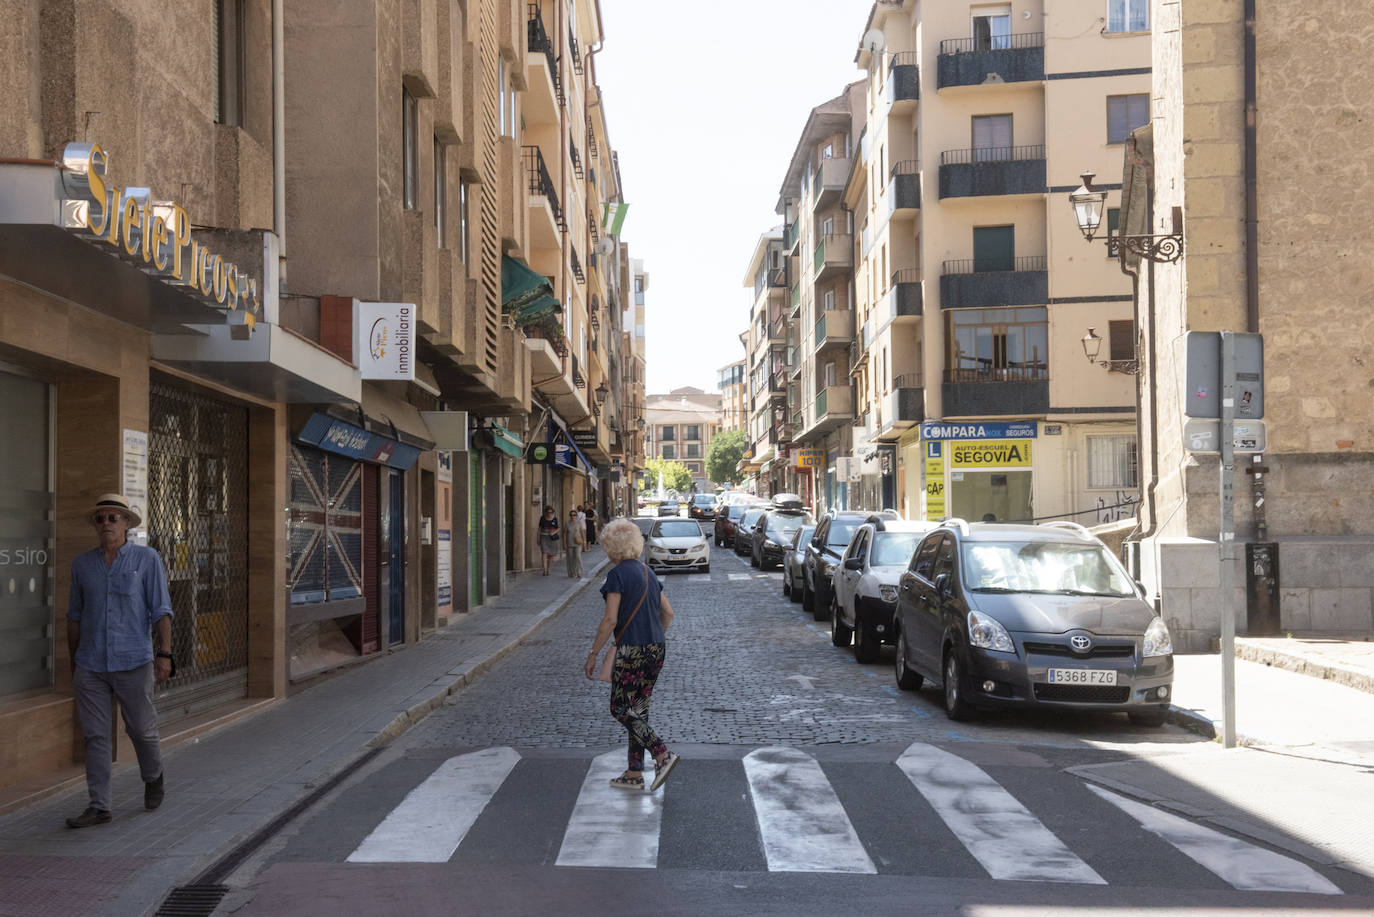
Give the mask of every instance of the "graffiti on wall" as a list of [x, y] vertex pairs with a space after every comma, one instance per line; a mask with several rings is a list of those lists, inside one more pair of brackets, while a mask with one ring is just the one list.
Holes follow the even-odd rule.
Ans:
[[1096, 517], [1097, 524], [1110, 523], [1134, 517], [1139, 500], [1136, 494], [1118, 490], [1111, 499], [1099, 496], [1097, 500]]

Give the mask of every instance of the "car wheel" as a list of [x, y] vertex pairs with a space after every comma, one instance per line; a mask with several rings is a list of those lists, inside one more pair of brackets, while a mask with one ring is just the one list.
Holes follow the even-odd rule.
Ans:
[[958, 660], [957, 654], [952, 648], [946, 652], [943, 670], [943, 694], [945, 711], [949, 720], [962, 721], [969, 719], [972, 714], [972, 709], [964, 697], [964, 689], [962, 668]]
[[864, 663], [875, 661], [879, 654], [880, 640], [874, 632], [871, 626], [859, 620], [856, 614], [854, 632], [855, 636], [854, 645], [855, 662]]
[[782, 585], [782, 592], [785, 597], [792, 598], [791, 578], [785, 572]]
[[811, 607], [814, 621], [824, 621], [828, 619], [830, 612], [830, 599], [822, 597], [819, 592], [812, 592]]
[[803, 575], [802, 594], [802, 598], [801, 602], [803, 606], [804, 611], [814, 613], [814, 595], [811, 591]]
[[701, 568], [702, 572], [709, 575], [710, 571], [710, 567], [709, 564]]
[[752, 551], [750, 554], [750, 563], [752, 567], [758, 568], [760, 567], [760, 563], [755, 554]]
[[840, 609], [837, 601], [832, 598], [831, 607], [831, 632], [832, 644], [837, 647], [846, 647], [850, 645], [853, 630], [841, 622]]
[[[801, 590], [793, 583], [790, 588], [789, 597], [792, 603], [800, 603], [802, 600]], [[786, 582], [792, 583], [792, 574], [785, 572], [784, 577]]]
[[896, 652], [894, 658], [894, 675], [897, 686], [902, 690], [909, 691], [919, 690], [923, 683], [923, 676], [909, 668], [906, 661], [904, 640], [899, 631], [896, 641]]
[[1132, 725], [1151, 728], [1158, 728], [1163, 726], [1168, 718], [1168, 707], [1160, 707], [1156, 709], [1147, 711], [1143, 710], [1129, 712], [1128, 716]]

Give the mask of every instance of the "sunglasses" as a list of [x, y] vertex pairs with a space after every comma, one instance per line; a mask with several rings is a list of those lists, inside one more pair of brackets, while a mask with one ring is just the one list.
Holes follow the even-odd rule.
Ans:
[[106, 514], [95, 514], [93, 517], [95, 524], [101, 524], [106, 522], [111, 523], [117, 522], [124, 518], [122, 513], [110, 513]]

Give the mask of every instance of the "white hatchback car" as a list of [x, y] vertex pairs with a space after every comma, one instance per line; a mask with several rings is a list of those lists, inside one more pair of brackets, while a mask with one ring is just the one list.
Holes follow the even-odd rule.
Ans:
[[698, 522], [688, 519], [672, 518], [658, 520], [651, 527], [645, 539], [644, 561], [654, 572], [672, 570], [699, 570], [710, 573], [710, 542]]
[[832, 643], [836, 646], [848, 646], [852, 638], [856, 662], [870, 662], [876, 659], [882, 644], [891, 644], [899, 580], [908, 567], [915, 549], [926, 533], [937, 527], [936, 523], [893, 520], [875, 515], [857, 529], [834, 572], [831, 609]]

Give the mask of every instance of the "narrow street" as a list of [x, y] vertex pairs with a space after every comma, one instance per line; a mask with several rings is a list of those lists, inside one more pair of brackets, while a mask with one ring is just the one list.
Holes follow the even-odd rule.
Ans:
[[779, 571], [759, 572], [727, 548], [713, 548], [711, 573], [665, 577], [678, 616], [669, 634], [669, 658], [655, 694], [651, 721], [684, 761], [661, 792], [629, 794], [605, 785], [624, 766], [623, 732], [606, 711], [606, 690], [578, 671], [602, 608], [594, 582], [553, 621], [282, 831], [234, 874], [219, 914], [427, 913], [719, 913], [744, 908], [757, 913], [836, 913], [863, 906], [887, 913], [984, 905], [1017, 906], [1001, 913], [1048, 913], [1057, 906], [1243, 908], [1372, 906], [1374, 882], [1141, 805], [1068, 772], [1068, 768], [1180, 754], [1223, 753], [1215, 745], [1177, 726], [1138, 730], [1122, 716], [990, 716], [958, 726], [946, 720], [933, 689], [904, 694], [892, 682], [890, 649], [868, 666], [830, 644], [828, 631], [782, 595]]

